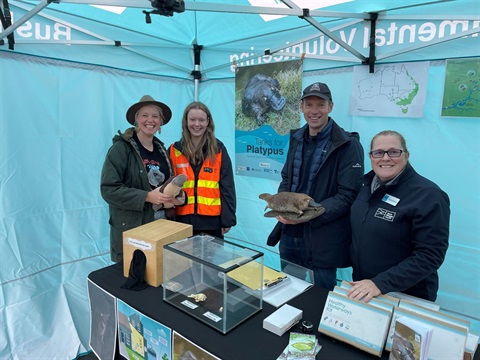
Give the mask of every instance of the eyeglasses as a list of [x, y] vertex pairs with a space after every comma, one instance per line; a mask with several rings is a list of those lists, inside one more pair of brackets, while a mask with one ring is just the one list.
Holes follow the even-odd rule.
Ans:
[[372, 158], [383, 158], [384, 156], [386, 152], [390, 158], [396, 158], [400, 157], [403, 152], [403, 150], [396, 149], [392, 149], [387, 151], [381, 150], [374, 150], [369, 153]]

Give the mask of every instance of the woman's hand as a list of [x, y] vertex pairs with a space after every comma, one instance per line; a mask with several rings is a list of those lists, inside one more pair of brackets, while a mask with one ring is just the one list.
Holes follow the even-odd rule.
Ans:
[[347, 295], [348, 297], [356, 300], [360, 300], [366, 302], [370, 301], [375, 296], [381, 295], [381, 291], [374, 283], [374, 282], [368, 279], [364, 279], [366, 280], [356, 281], [350, 282], [351, 288], [348, 290]]
[[161, 205], [165, 203], [174, 203], [175, 199], [173, 195], [169, 195], [162, 193], [157, 189], [156, 189], [149, 192], [148, 193], [145, 201], [153, 204], [154, 205]]

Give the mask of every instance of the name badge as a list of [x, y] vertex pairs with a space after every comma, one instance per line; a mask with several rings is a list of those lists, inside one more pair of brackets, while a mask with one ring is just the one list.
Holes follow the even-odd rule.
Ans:
[[383, 201], [393, 206], [396, 206], [400, 200], [400, 199], [388, 194], [387, 194], [382, 198], [382, 202]]

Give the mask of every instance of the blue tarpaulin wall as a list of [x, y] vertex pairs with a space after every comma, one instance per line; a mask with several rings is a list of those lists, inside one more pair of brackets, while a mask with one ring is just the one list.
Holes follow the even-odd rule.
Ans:
[[[283, 33], [282, 23], [263, 21], [265, 37], [258, 39], [260, 15], [202, 13], [205, 17], [192, 18], [194, 12], [186, 12], [170, 18], [153, 18], [154, 24], [169, 22], [173, 45], [156, 38], [153, 42], [162, 45], [133, 51], [108, 45], [83, 44], [78, 46], [39, 39], [35, 34], [35, 21], [31, 19], [32, 28], [17, 29], [15, 51], [0, 46], [0, 130], [2, 137], [0, 144], [0, 239], [2, 246], [0, 253], [0, 359], [69, 359], [89, 350], [89, 311], [86, 278], [91, 271], [109, 265], [109, 240], [108, 209], [99, 192], [100, 172], [106, 152], [115, 133], [128, 127], [125, 117], [126, 109], [146, 93], [170, 105], [173, 112], [173, 120], [162, 129], [161, 139], [168, 145], [180, 137], [180, 119], [184, 108], [196, 95], [211, 108], [216, 126], [216, 134], [225, 144], [234, 160], [235, 79], [230, 64], [240, 54], [260, 49], [280, 47], [286, 37], [306, 40], [297, 48], [305, 50], [311, 30], [284, 22], [289, 32]], [[445, 262], [440, 270], [440, 289], [437, 301], [442, 308], [467, 315], [478, 333], [480, 286], [480, 118], [440, 117], [447, 58], [479, 57], [478, 33], [472, 32], [447, 43], [407, 52], [388, 61], [431, 60], [428, 75], [428, 86], [423, 118], [363, 117], [349, 115], [349, 88], [352, 84], [354, 66], [361, 66], [351, 55], [349, 61], [305, 57], [303, 87], [317, 80], [329, 83], [335, 104], [332, 116], [344, 129], [360, 132], [362, 145], [368, 152], [370, 139], [381, 130], [394, 129], [405, 135], [411, 154], [410, 161], [418, 172], [434, 181], [450, 195], [452, 211], [450, 245]], [[276, 254], [276, 249], [265, 248], [265, 240], [276, 221], [263, 217], [264, 202], [257, 195], [264, 192], [276, 193], [279, 181], [236, 176], [238, 225], [229, 232], [227, 239], [265, 251], [267, 264]], [[192, 40], [204, 34], [212, 52], [206, 50], [200, 69], [209, 69], [197, 89], [187, 69], [193, 70]], [[231, 16], [245, 16], [242, 40], [228, 42], [216, 28]], [[136, 22], [140, 40], [126, 28], [113, 28], [111, 39], [124, 37], [140, 43], [149, 37], [140, 10], [127, 9]], [[86, 5], [61, 4], [70, 12], [55, 13], [44, 11], [54, 23], [61, 17], [71, 26], [75, 21], [78, 27], [92, 26], [87, 17], [77, 19], [71, 14], [83, 10]], [[465, 16], [478, 7], [477, 2], [452, 1], [450, 12], [465, 11]], [[17, 19], [33, 7], [32, 3], [10, 1]], [[103, 24], [117, 19], [109, 13], [103, 16], [94, 31], [104, 32]], [[245, 61], [241, 66], [276, 60], [259, 56]], [[45, 38], [45, 16], [35, 15], [39, 30]], [[464, 32], [478, 29], [478, 22], [469, 20]], [[377, 55], [399, 50], [379, 48]], [[457, 3], [471, 4], [469, 12]], [[338, 274], [348, 279], [349, 273], [346, 269]], [[192, 22], [181, 22], [181, 16], [188, 16]], [[92, 8], [96, 17], [98, 22], [100, 10]], [[354, 1], [350, 6], [359, 6], [364, 2]], [[444, 3], [440, 10], [449, 14]], [[353, 36], [350, 27], [345, 36]], [[359, 45], [364, 55], [369, 53]], [[371, 168], [367, 159], [365, 169]]]

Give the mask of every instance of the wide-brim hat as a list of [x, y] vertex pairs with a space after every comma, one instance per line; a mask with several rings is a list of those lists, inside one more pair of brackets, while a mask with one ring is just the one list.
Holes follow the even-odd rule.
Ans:
[[147, 105], [155, 105], [161, 108], [163, 113], [164, 120], [162, 125], [166, 124], [170, 121], [172, 114], [171, 109], [165, 104], [161, 102], [154, 100], [150, 95], [143, 95], [140, 101], [132, 105], [128, 110], [126, 114], [127, 121], [134, 126], [135, 120], [135, 115], [140, 108]]

